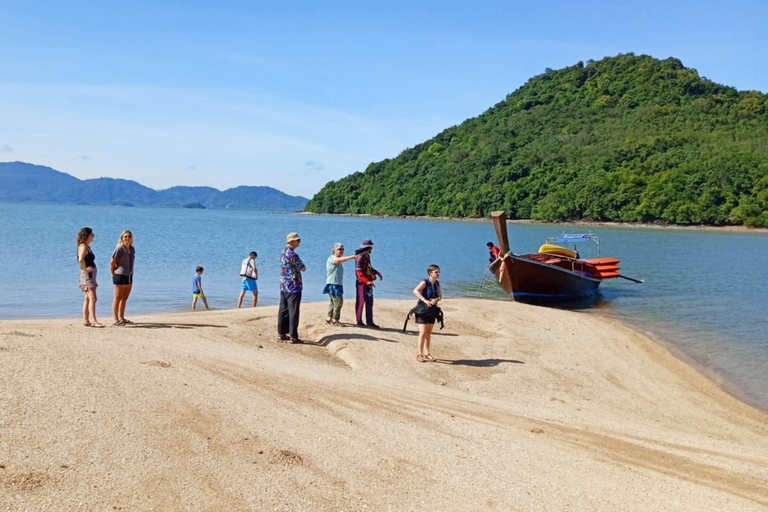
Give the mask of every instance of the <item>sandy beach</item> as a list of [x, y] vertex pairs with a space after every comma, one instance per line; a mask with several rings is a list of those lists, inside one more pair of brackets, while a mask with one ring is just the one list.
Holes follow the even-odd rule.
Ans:
[[[497, 301], [445, 299], [446, 328], [433, 334], [434, 363], [416, 362], [416, 324], [401, 332], [405, 315], [415, 301], [377, 301], [377, 330], [325, 325], [325, 303], [303, 304], [300, 334], [309, 343], [289, 346], [276, 341], [276, 307], [135, 317], [133, 327], [82, 328], [79, 319], [0, 322], [0, 510], [304, 510], [467, 511], [768, 510], [768, 416], [732, 398], [657, 343], [618, 323], [593, 315]], [[352, 304], [348, 300], [341, 321], [353, 323]]]

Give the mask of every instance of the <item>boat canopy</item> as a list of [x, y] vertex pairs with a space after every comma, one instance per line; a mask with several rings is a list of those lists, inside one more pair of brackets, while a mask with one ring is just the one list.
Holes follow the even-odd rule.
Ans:
[[598, 255], [599, 257], [599, 247], [600, 245], [598, 236], [591, 233], [583, 234], [564, 234], [548, 237], [547, 236], [546, 243], [553, 244], [578, 244], [588, 242], [593, 242], [596, 246]]

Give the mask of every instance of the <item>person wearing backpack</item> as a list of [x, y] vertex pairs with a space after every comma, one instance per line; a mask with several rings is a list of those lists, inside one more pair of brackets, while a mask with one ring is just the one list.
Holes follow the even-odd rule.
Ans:
[[256, 307], [258, 298], [258, 287], [257, 283], [258, 277], [258, 272], [255, 261], [257, 257], [257, 253], [253, 251], [249, 253], [249, 257], [243, 260], [241, 264], [240, 276], [242, 277], [241, 290], [238, 300], [237, 308], [241, 307], [243, 299], [247, 291], [253, 292], [253, 307]]
[[441, 288], [438, 279], [440, 275], [440, 270], [439, 266], [432, 264], [427, 267], [428, 278], [421, 281], [413, 291], [414, 295], [418, 298], [420, 303], [427, 307], [423, 312], [417, 310], [416, 315], [416, 322], [419, 328], [417, 361], [422, 362], [430, 362], [435, 360], [430, 352], [431, 336], [439, 311], [438, 303], [442, 300]]

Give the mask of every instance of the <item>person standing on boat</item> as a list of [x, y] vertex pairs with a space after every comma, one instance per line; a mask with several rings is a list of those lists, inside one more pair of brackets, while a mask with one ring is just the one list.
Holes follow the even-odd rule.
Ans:
[[500, 248], [494, 245], [493, 242], [489, 242], [486, 244], [489, 250], [489, 263], [493, 263], [494, 261], [500, 257], [501, 253]]
[[280, 281], [280, 300], [278, 316], [278, 327], [279, 341], [291, 343], [301, 343], [298, 334], [299, 315], [303, 288], [302, 275], [306, 268], [295, 250], [301, 243], [300, 236], [295, 231], [287, 235], [286, 239], [287, 243], [280, 256], [280, 266], [281, 270]]
[[[382, 274], [372, 267], [370, 257], [374, 244], [370, 239], [365, 239], [359, 248], [355, 251], [356, 289], [356, 301], [355, 305], [357, 326], [365, 326], [379, 330], [379, 326], [374, 323], [373, 316], [373, 305], [374, 301], [373, 296], [374, 281], [378, 278], [383, 280]], [[364, 325], [362, 320], [363, 312], [363, 308], [365, 308], [366, 316], [366, 322]]]

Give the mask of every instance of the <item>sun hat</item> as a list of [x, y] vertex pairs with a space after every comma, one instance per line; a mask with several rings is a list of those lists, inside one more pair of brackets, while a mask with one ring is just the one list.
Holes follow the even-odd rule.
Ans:
[[355, 249], [355, 254], [359, 254], [366, 250], [367, 249], [371, 248], [375, 245], [374, 244], [371, 240], [372, 239], [364, 239], [360, 247], [356, 250]]
[[286, 237], [286, 242], [299, 241], [301, 240], [299, 234], [296, 232], [290, 232]]

